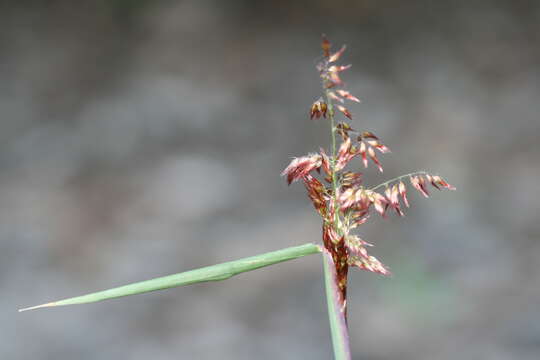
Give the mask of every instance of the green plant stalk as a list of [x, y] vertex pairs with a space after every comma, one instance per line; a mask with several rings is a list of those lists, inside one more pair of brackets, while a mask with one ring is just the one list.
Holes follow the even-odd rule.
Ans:
[[[341, 309], [340, 300], [339, 302], [340, 293], [337, 282], [336, 266], [330, 253], [324, 249], [323, 256], [325, 286], [331, 334], [335, 360], [351, 360], [348, 330], [345, 314]], [[330, 121], [331, 139], [331, 147], [332, 159], [331, 163], [332, 179], [332, 201], [335, 209], [334, 220], [334, 224], [339, 224], [341, 220], [339, 210], [337, 203], [337, 196], [338, 184], [336, 168], [336, 154], [337, 150], [336, 145], [336, 128], [334, 116], [334, 108], [332, 100], [329, 94], [329, 90], [325, 88], [325, 98], [328, 108], [328, 116]], [[334, 229], [341, 235], [339, 226]]]
[[20, 310], [18, 312], [40, 308], [89, 303], [132, 295], [140, 294], [175, 287], [203, 282], [216, 281], [224, 280], [241, 273], [254, 270], [278, 263], [321, 252], [321, 248], [314, 244], [309, 243], [299, 246], [287, 248], [255, 256], [201, 268], [185, 272], [135, 283], [106, 290], [26, 308]]
[[350, 360], [351, 358], [348, 332], [347, 325], [344, 313], [340, 311], [339, 298], [339, 291], [335, 279], [336, 278], [335, 265], [329, 252], [323, 249], [323, 256], [324, 274], [326, 294], [331, 334], [335, 360]]

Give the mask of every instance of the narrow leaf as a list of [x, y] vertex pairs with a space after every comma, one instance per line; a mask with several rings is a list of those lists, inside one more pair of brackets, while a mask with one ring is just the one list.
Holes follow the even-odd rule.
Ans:
[[326, 293], [330, 326], [332, 338], [335, 360], [351, 360], [348, 330], [345, 315], [340, 306], [340, 293], [336, 281], [335, 265], [331, 255], [327, 250], [323, 250], [323, 258], [325, 282]]
[[235, 275], [245, 272], [308, 255], [320, 252], [320, 247], [314, 244], [309, 243], [299, 246], [287, 248], [272, 252], [206, 267], [201, 268], [181, 273], [153, 279], [84, 295], [48, 303], [18, 310], [20, 312], [39, 308], [88, 303], [143, 293], [202, 282], [225, 280]]

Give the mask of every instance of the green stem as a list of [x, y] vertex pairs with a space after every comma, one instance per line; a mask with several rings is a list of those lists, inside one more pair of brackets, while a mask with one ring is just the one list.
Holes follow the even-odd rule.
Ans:
[[345, 314], [340, 304], [340, 292], [335, 280], [336, 276], [335, 264], [330, 253], [326, 250], [323, 250], [323, 255], [324, 275], [328, 312], [335, 360], [350, 360], [351, 358], [348, 332]]
[[159, 290], [202, 282], [225, 280], [235, 275], [278, 263], [321, 252], [321, 248], [317, 245], [308, 243], [304, 245], [287, 248], [272, 252], [206, 267], [181, 273], [153, 279], [76, 297], [48, 303], [18, 310], [23, 311], [46, 307], [50, 307], [68, 305], [89, 303]]

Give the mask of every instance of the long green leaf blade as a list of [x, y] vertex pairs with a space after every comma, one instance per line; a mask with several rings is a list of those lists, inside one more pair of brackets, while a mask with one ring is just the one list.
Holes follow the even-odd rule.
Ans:
[[339, 292], [336, 280], [336, 274], [334, 262], [329, 252], [323, 249], [323, 257], [325, 284], [326, 293], [331, 333], [335, 359], [338, 360], [351, 360], [348, 330], [345, 315], [340, 309], [339, 300]]
[[48, 303], [18, 310], [19, 312], [38, 308], [90, 303], [104, 300], [133, 295], [185, 285], [203, 282], [224, 280], [238, 274], [278, 263], [317, 253], [321, 251], [320, 247], [314, 244], [309, 243], [299, 246], [287, 248], [272, 252], [206, 267], [172, 275], [157, 278], [84, 295]]

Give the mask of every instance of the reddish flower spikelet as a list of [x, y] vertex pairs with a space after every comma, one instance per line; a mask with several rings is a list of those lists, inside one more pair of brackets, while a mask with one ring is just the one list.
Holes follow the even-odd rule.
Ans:
[[372, 147], [368, 147], [367, 151], [369, 156], [376, 165], [381, 173], [383, 172], [383, 168], [376, 155], [375, 152]]
[[341, 56], [346, 49], [346, 45], [343, 45], [340, 50], [333, 54], [328, 57], [328, 63], [331, 63], [337, 61]]
[[353, 188], [348, 188], [341, 192], [340, 193], [338, 197], [338, 201], [340, 205], [340, 209], [343, 213], [349, 209], [354, 205], [355, 201], [355, 196], [356, 190]]
[[389, 153], [390, 151], [390, 149], [386, 146], [382, 144], [377, 140], [370, 140], [366, 141], [369, 145], [375, 148], [384, 154], [385, 153]]
[[361, 155], [364, 166], [366, 169], [368, 166], [368, 161], [366, 151], [366, 146], [364, 142], [361, 142], [360, 145], [360, 155]]
[[359, 142], [361, 139], [362, 138], [366, 138], [368, 139], [370, 138], [375, 140], [379, 140], [379, 139], [376, 135], [371, 132], [367, 131], [366, 131], [361, 134], [361, 138], [360, 139], [359, 137]]
[[364, 270], [381, 274], [381, 275], [390, 276], [391, 274], [390, 270], [376, 258], [373, 256], [369, 256], [367, 259], [359, 257], [354, 257], [349, 260], [349, 264], [357, 267]]
[[[392, 209], [400, 216], [404, 216], [401, 202], [408, 208], [407, 188], [402, 179], [408, 176], [412, 186], [425, 196], [429, 197], [428, 188], [429, 184], [439, 190], [443, 189], [456, 190], [441, 177], [421, 171], [401, 176], [373, 187], [366, 187], [363, 182], [363, 174], [355, 170], [354, 157], [359, 156], [364, 167], [371, 161], [383, 172], [382, 165], [376, 153], [387, 154], [391, 150], [371, 131], [356, 132], [347, 121], [335, 122], [335, 108], [351, 121], [352, 113], [342, 105], [345, 99], [360, 103], [359, 99], [343, 88], [343, 83], [339, 74], [351, 66], [334, 64], [342, 57], [346, 47], [342, 46], [337, 52], [331, 53], [331, 45], [327, 38], [323, 36], [321, 46], [324, 58], [317, 66], [322, 81], [324, 95], [312, 104], [309, 112], [311, 119], [327, 118], [331, 125], [333, 145], [331, 151], [327, 152], [321, 148], [319, 153], [293, 159], [282, 174], [289, 184], [301, 179], [316, 210], [323, 219], [322, 239], [325, 249], [332, 258], [335, 268], [335, 281], [340, 292], [341, 310], [346, 312], [346, 299], [348, 268], [351, 266], [384, 275], [390, 275], [389, 269], [367, 251], [369, 244], [356, 235], [351, 231], [365, 223], [373, 212], [386, 218], [388, 209]], [[325, 185], [315, 177], [319, 175], [328, 184]], [[376, 190], [384, 188], [384, 195]], [[345, 170], [348, 165], [351, 169]]]
[[339, 105], [336, 105], [336, 106], [340, 112], [342, 112], [345, 116], [351, 120], [352, 120], [352, 115], [349, 111], [348, 109], [343, 106]]
[[344, 103], [344, 99], [336, 95], [334, 92], [330, 91], [329, 90], [328, 94], [331, 99], [338, 101], [341, 103]]
[[289, 185], [293, 182], [307, 175], [312, 171], [316, 169], [319, 169], [322, 163], [322, 159], [320, 155], [316, 154], [310, 155], [298, 158], [294, 158], [288, 166], [283, 171], [281, 175], [283, 176], [287, 175], [287, 181]]
[[431, 186], [433, 186], [439, 190], [441, 190], [441, 189], [438, 184], [434, 182], [432, 176], [430, 174], [426, 174], [425, 176], [427, 181], [433, 185]]
[[439, 176], [432, 176], [432, 181], [431, 179], [432, 184], [438, 188], [439, 190], [441, 189], [434, 184], [437, 184], [449, 190], [455, 190], [457, 189], [453, 186], [449, 184]]
[[351, 230], [365, 223], [366, 223], [369, 218], [369, 214], [363, 214], [359, 212], [354, 214], [351, 217], [353, 221], [350, 227]]
[[332, 173], [330, 161], [327, 155], [324, 150], [324, 149], [321, 148], [320, 151], [321, 158], [321, 162], [322, 168], [324, 172], [327, 176], [331, 176]]
[[374, 206], [376, 211], [382, 216], [385, 218], [388, 201], [384, 196], [376, 192], [371, 192], [368, 198], [369, 198], [371, 202]]
[[354, 256], [361, 257], [367, 259], [369, 258], [369, 254], [367, 253], [366, 246], [374, 246], [368, 243], [355, 235], [349, 235], [344, 238], [346, 247], [349, 253]]
[[348, 69], [353, 65], [350, 64], [348, 65], [342, 66], [338, 66], [334, 65], [329, 67], [328, 70], [330, 72], [336, 72], [336, 73], [344, 71]]
[[338, 151], [337, 157], [338, 161], [345, 156], [346, 156], [346, 154], [350, 152], [352, 145], [351, 139], [350, 138], [346, 138], [344, 142], [341, 145]]
[[329, 88], [333, 88], [337, 86], [339, 86], [343, 84], [343, 82], [339, 76], [338, 72], [327, 72], [327, 81], [325, 87], [329, 89]]
[[398, 186], [399, 192], [399, 193], [403, 201], [407, 208], [410, 207], [407, 197], [406, 189], [405, 185], [401, 180]]
[[354, 132], [354, 131], [348, 123], [344, 122], [339, 122], [336, 126], [336, 131], [342, 138], [345, 142], [350, 136], [349, 135], [350, 132]]
[[349, 172], [343, 172], [342, 176], [341, 177], [341, 184], [343, 189], [354, 188], [358, 188], [362, 183], [362, 173], [360, 173], [348, 171]]
[[386, 197], [388, 200], [391, 207], [395, 209], [395, 210], [399, 216], [404, 216], [404, 214], [400, 207], [399, 198], [399, 194], [398, 185], [394, 184], [391, 188], [387, 188], [385, 192]]
[[354, 96], [349, 92], [345, 90], [340, 89], [335, 91], [344, 98], [352, 101], [360, 103], [360, 100]]
[[456, 190], [456, 188], [445, 181], [439, 176], [436, 175], [434, 176], [424, 172], [422, 174], [414, 176], [410, 176], [409, 178], [412, 186], [417, 189], [420, 193], [426, 197], [429, 197], [429, 193], [427, 189], [427, 184], [428, 182], [433, 186], [439, 190], [442, 190], [441, 187], [450, 190]]
[[423, 195], [427, 198], [429, 197], [429, 194], [425, 185], [425, 182], [422, 176], [412, 176], [411, 178], [410, 176], [410, 181], [413, 187], [415, 188]]
[[350, 138], [347, 138], [341, 145], [338, 152], [337, 157], [337, 159], [334, 171], [339, 171], [343, 169], [350, 161], [356, 154], [352, 147], [352, 143]]

